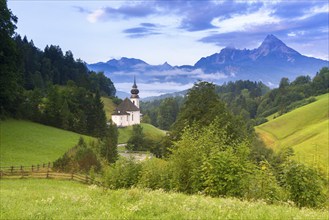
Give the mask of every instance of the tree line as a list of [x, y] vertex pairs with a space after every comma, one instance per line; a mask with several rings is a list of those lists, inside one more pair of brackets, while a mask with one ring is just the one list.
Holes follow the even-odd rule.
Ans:
[[[271, 89], [261, 82], [254, 82], [247, 80], [238, 80], [234, 82], [230, 82], [215, 86], [215, 92], [233, 114], [241, 116], [247, 123], [247, 127], [252, 131], [254, 126], [266, 122], [266, 117], [275, 113], [281, 115], [301, 106], [309, 103], [315, 100], [314, 96], [329, 92], [329, 71], [328, 67], [324, 67], [312, 78], [309, 76], [300, 76], [291, 82], [286, 78], [282, 78], [278, 88]], [[177, 119], [178, 113], [182, 105], [186, 102], [187, 98], [181, 97], [173, 97], [160, 100], [156, 100], [148, 102], [141, 102], [141, 108], [144, 116], [143, 121], [151, 124], [164, 130], [169, 130]]]

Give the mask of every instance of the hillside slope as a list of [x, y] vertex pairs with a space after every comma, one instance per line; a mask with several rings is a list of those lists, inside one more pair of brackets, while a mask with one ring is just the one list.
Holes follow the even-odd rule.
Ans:
[[76, 145], [80, 137], [84, 137], [87, 142], [93, 139], [93, 138], [75, 133], [44, 125], [27, 121], [17, 120], [11, 120], [1, 121], [0, 150], [0, 166], [17, 166], [21, 165], [26, 166], [30, 166], [33, 164], [40, 164], [54, 161], [64, 154], [68, 150]]
[[111, 116], [116, 107], [117, 106], [113, 103], [112, 99], [105, 97], [101, 97], [101, 99], [104, 105], [104, 109], [106, 116], [107, 120], [110, 120], [111, 118]]
[[[146, 138], [156, 141], [160, 141], [160, 140], [164, 135], [165, 137], [166, 132], [157, 128], [150, 124], [142, 123], [141, 124], [142, 128], [143, 126], [143, 133], [145, 134]], [[119, 138], [118, 140], [119, 144], [126, 143], [128, 141], [132, 134], [132, 126], [128, 126], [130, 127], [120, 128], [119, 129]]]
[[295, 158], [300, 161], [323, 169], [328, 173], [329, 149], [328, 137], [329, 129], [329, 119], [328, 115], [329, 101], [329, 93], [316, 97], [317, 101], [302, 107], [301, 107], [257, 127], [256, 128], [256, 133], [260, 136], [267, 146], [277, 150], [283, 147], [292, 147], [296, 154]]

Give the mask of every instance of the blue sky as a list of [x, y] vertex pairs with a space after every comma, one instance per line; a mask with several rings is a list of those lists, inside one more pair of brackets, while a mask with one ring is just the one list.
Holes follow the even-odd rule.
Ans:
[[240, 49], [252, 49], [258, 47], [267, 34], [273, 34], [279, 38], [288, 45], [302, 54], [328, 60], [328, 16], [329, 4], [327, 0], [303, 1], [285, 0], [215, 1], [182, 1], [167, 0], [127, 1], [23, 1], [8, 0], [8, 6], [18, 18], [17, 31], [20, 35], [24, 35], [33, 40], [35, 45], [41, 49], [50, 44], [59, 45], [63, 51], [71, 50], [76, 58], [80, 58], [88, 63], [106, 61], [112, 58], [129, 57], [139, 58], [153, 65], [161, 64], [167, 61], [172, 65], [194, 64], [202, 57], [218, 52], [226, 46], [233, 46]]

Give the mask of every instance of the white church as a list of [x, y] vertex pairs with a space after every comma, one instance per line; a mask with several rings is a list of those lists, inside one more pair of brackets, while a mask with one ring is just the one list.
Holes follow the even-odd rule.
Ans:
[[140, 124], [141, 116], [139, 105], [139, 91], [137, 87], [135, 77], [134, 79], [134, 83], [131, 90], [131, 95], [130, 100], [127, 98], [117, 107], [112, 115], [112, 121], [119, 127], [124, 127], [133, 125], [138, 124]]

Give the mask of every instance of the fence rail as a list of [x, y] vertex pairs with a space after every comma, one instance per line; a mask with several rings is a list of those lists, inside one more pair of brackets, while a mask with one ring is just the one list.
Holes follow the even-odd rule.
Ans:
[[82, 183], [89, 184], [93, 184], [104, 187], [103, 183], [99, 181], [97, 181], [93, 178], [87, 175], [85, 175], [78, 173], [73, 173], [75, 172], [68, 173], [53, 171], [52, 168], [51, 163], [47, 163], [49, 164], [38, 165], [26, 166], [16, 166], [4, 167], [0, 167], [0, 179], [26, 178], [50, 179], [57, 179], [77, 181]]

